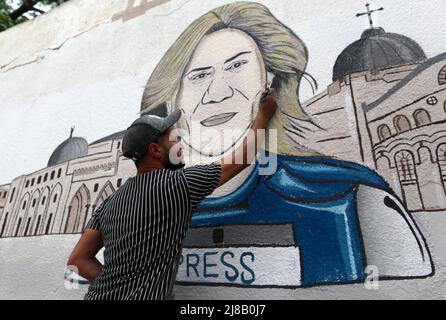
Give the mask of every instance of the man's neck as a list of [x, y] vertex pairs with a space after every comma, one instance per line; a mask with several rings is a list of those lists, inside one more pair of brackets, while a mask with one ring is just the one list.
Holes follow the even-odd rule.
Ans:
[[164, 169], [164, 167], [162, 164], [158, 163], [153, 163], [148, 161], [148, 162], [140, 164], [137, 167], [137, 175], [141, 175], [146, 173], [159, 170]]

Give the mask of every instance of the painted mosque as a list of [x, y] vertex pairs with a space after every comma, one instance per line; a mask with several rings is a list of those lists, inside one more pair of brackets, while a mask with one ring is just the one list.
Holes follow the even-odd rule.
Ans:
[[[446, 210], [446, 53], [427, 60], [424, 50], [411, 38], [372, 27], [363, 32], [360, 39], [352, 43], [339, 55], [333, 68], [333, 83], [323, 92], [304, 103], [305, 110], [323, 130], [316, 131], [309, 140], [310, 147], [326, 155], [367, 165], [385, 178], [411, 211], [435, 211]], [[133, 162], [123, 157], [120, 148], [124, 131], [118, 132], [89, 144], [84, 138], [73, 136], [73, 128], [70, 136], [57, 147], [49, 158], [47, 167], [33, 173], [17, 177], [9, 184], [0, 186], [0, 237], [18, 237], [51, 234], [80, 233], [83, 229], [97, 206], [136, 172]]]

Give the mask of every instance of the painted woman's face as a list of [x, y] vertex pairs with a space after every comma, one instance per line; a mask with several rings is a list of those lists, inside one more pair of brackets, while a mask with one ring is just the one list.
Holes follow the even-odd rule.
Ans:
[[176, 102], [177, 106], [183, 110], [189, 136], [186, 142], [189, 146], [204, 155], [213, 156], [221, 155], [228, 150], [241, 139], [250, 127], [257, 112], [260, 95], [265, 88], [266, 79], [264, 63], [259, 50], [253, 39], [244, 32], [234, 29], [224, 29], [205, 36], [197, 47], [183, 76], [180, 91]]

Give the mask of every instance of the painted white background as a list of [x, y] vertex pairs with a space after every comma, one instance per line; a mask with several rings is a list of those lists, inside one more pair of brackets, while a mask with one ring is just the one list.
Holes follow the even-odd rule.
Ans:
[[[144, 15], [125, 22], [121, 20], [111, 22], [110, 17], [126, 7], [127, 0], [73, 0], [68, 3], [33, 21], [0, 34], [0, 146], [2, 153], [0, 160], [0, 184], [8, 183], [17, 176], [33, 172], [46, 166], [49, 156], [59, 143], [68, 137], [70, 126], [76, 125], [75, 135], [84, 137], [90, 142], [125, 128], [137, 116], [144, 86], [152, 70], [170, 45], [193, 20], [215, 7], [233, 1], [209, 0], [175, 0], [152, 9]], [[290, 0], [284, 1], [260, 0], [256, 2], [266, 4], [276, 17], [291, 28], [307, 45], [310, 55], [307, 71], [317, 79], [322, 91], [331, 81], [332, 68], [338, 54], [349, 44], [359, 38], [363, 30], [369, 26], [367, 17], [356, 18], [355, 13], [365, 11], [365, 1], [349, 0]], [[404, 34], [418, 42], [430, 58], [446, 50], [444, 38], [446, 1], [442, 0], [378, 0], [370, 1], [372, 9], [384, 6], [385, 10], [374, 15], [375, 25], [384, 27], [386, 31]], [[303, 86], [301, 98], [305, 100], [313, 95], [307, 86]], [[20, 61], [29, 62], [28, 56], [34, 51], [35, 62], [20, 66]], [[13, 70], [7, 64], [16, 58]], [[58, 50], [44, 50], [60, 46]]]
[[[417, 213], [416, 221], [422, 232], [426, 237], [430, 247], [436, 268], [436, 275], [427, 279], [380, 281], [377, 290], [369, 289], [363, 284], [324, 286], [319, 287], [290, 289], [282, 288], [258, 288], [214, 287], [175, 285], [175, 299], [221, 299], [225, 300], [266, 299], [270, 300], [281, 299], [301, 300], [306, 299], [446, 299], [446, 254], [444, 236], [446, 221], [443, 214], [435, 213]], [[16, 238], [0, 238], [0, 299], [82, 299], [86, 292], [88, 287], [83, 285], [73, 289], [67, 289], [63, 278], [64, 270], [69, 254], [79, 238], [79, 235], [53, 235], [36, 237]]]

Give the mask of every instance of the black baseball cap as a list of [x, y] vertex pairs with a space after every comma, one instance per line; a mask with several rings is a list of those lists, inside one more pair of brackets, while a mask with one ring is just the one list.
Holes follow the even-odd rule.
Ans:
[[122, 151], [124, 156], [135, 161], [139, 160], [145, 153], [149, 144], [156, 141], [165, 131], [176, 123], [181, 118], [181, 110], [177, 110], [165, 117], [161, 117], [154, 115], [143, 115], [132, 123], [130, 127], [128, 127], [124, 135], [122, 143]]

